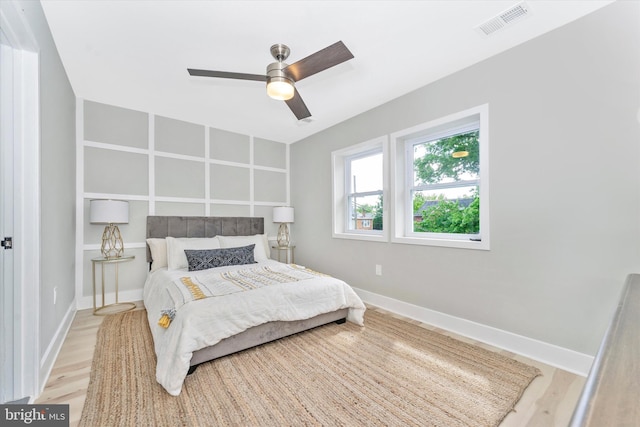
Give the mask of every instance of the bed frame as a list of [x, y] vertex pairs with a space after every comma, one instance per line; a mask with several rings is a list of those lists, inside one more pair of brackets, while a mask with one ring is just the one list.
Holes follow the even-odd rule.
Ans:
[[[200, 364], [240, 351], [323, 325], [333, 322], [344, 323], [349, 309], [342, 309], [337, 311], [322, 314], [315, 317], [298, 321], [280, 321], [270, 322], [248, 329], [241, 333], [225, 339], [214, 345], [194, 352], [190, 364], [189, 374], [193, 373]], [[254, 217], [205, 217], [183, 216], [147, 216], [147, 238], [184, 237], [213, 237], [217, 235], [238, 236], [264, 234], [264, 218]], [[152, 262], [150, 249], [147, 245], [147, 261]]]

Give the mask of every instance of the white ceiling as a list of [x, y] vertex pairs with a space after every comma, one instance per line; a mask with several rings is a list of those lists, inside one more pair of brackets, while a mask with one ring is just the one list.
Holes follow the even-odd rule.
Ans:
[[[43, 8], [72, 87], [77, 97], [287, 143], [294, 142], [368, 110], [583, 16], [611, 2], [567, 0], [544, 1], [528, 0], [529, 15], [489, 36], [482, 35], [474, 28], [519, 2], [511, 1], [267, 1], [42, 0]], [[285, 43], [292, 51], [287, 63], [295, 62], [341, 39], [354, 55], [354, 59], [298, 82], [296, 86], [312, 114], [311, 122], [298, 122], [284, 102], [270, 99], [262, 82], [188, 76], [187, 67], [266, 75], [266, 66], [273, 61], [269, 49], [272, 44]]]

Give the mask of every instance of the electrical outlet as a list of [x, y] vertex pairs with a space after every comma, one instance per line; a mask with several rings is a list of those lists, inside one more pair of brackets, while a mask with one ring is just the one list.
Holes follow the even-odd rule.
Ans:
[[380, 264], [376, 264], [375, 267], [375, 273], [377, 276], [381, 276], [382, 274], [382, 266]]
[[54, 287], [53, 290], [53, 303], [55, 306], [57, 299], [57, 287]]

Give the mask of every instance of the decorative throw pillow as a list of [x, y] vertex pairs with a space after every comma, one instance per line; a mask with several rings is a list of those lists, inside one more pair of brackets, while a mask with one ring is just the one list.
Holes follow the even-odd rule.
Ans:
[[188, 262], [185, 253], [186, 249], [194, 250], [215, 249], [222, 247], [217, 237], [207, 238], [182, 238], [166, 237], [167, 257], [168, 270], [184, 269], [188, 267]]
[[165, 268], [168, 266], [167, 255], [167, 246], [165, 238], [147, 238], [146, 241], [149, 247], [151, 254], [152, 261], [150, 271], [154, 271], [160, 268]]
[[255, 262], [260, 262], [267, 261], [270, 257], [269, 243], [266, 234], [261, 235], [243, 236], [228, 236], [218, 235], [217, 237], [219, 240], [221, 248], [226, 248], [243, 246], [251, 244], [255, 244], [254, 253]]
[[255, 244], [242, 247], [202, 250], [184, 250], [188, 261], [188, 267], [189, 271], [195, 271], [208, 269], [217, 267], [226, 266], [250, 264], [257, 263], [254, 259], [254, 250]]

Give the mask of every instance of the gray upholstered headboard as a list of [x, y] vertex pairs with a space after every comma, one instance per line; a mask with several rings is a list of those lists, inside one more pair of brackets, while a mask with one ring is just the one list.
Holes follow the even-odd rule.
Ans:
[[[213, 237], [217, 235], [238, 236], [264, 234], [264, 218], [260, 217], [206, 217], [184, 216], [147, 216], [147, 229], [146, 234], [147, 238], [184, 237]], [[147, 244], [147, 262], [151, 261], [151, 254]]]

